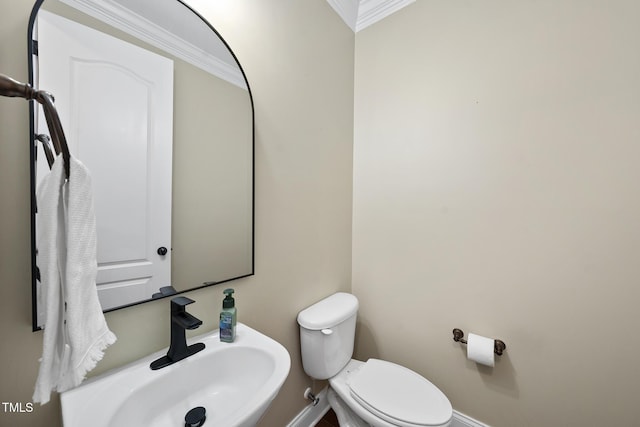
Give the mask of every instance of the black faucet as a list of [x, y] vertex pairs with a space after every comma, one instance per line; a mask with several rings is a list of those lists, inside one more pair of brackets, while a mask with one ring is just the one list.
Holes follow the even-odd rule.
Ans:
[[152, 362], [150, 367], [153, 371], [170, 365], [194, 354], [204, 349], [205, 343], [196, 343], [187, 347], [185, 329], [197, 329], [203, 322], [185, 311], [185, 306], [194, 302], [196, 302], [184, 296], [171, 299], [171, 343], [167, 355], [160, 358]]

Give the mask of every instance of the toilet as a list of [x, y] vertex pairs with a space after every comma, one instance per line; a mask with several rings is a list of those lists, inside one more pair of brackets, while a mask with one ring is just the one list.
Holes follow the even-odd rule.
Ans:
[[387, 427], [448, 427], [451, 423], [453, 412], [450, 402], [438, 388], [422, 376], [407, 368], [387, 361], [371, 359], [365, 362], [352, 359], [354, 344], [358, 300], [354, 295], [347, 293], [336, 293], [310, 306], [299, 313], [297, 319], [300, 329], [302, 363], [305, 371], [312, 379], [329, 380], [328, 399], [342, 427], [360, 426]]

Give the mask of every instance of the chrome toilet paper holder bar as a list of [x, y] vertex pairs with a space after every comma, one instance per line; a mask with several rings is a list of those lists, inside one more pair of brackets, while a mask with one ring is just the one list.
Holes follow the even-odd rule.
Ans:
[[[501, 340], [495, 339], [494, 342], [494, 354], [501, 356], [506, 348], [506, 344]], [[467, 344], [467, 340], [464, 339], [464, 333], [461, 329], [455, 328], [453, 331], [453, 339], [455, 342], [459, 342], [463, 344]]]

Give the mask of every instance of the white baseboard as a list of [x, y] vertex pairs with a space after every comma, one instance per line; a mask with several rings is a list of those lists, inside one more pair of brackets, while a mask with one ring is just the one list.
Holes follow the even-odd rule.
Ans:
[[[317, 396], [319, 399], [319, 403], [315, 406], [311, 403], [304, 408], [286, 427], [312, 427], [316, 425], [328, 411], [330, 407], [328, 400], [326, 397], [327, 388], [324, 388]], [[450, 427], [490, 427], [490, 426], [459, 412], [454, 410], [453, 413], [453, 420]]]
[[449, 427], [490, 427], [490, 426], [472, 418], [455, 410], [453, 412], [453, 421]]

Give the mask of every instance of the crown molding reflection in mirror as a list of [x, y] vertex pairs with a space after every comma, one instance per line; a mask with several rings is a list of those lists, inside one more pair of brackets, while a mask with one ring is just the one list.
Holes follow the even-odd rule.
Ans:
[[242, 88], [247, 88], [244, 77], [238, 67], [233, 64], [234, 58], [229, 55], [226, 47], [222, 43], [211, 52], [203, 49], [155, 23], [153, 19], [141, 16], [126, 6], [127, 0], [59, 0], [68, 5], [146, 42], [227, 81]]

